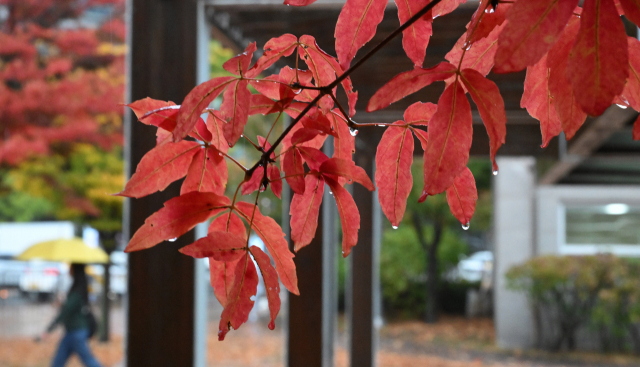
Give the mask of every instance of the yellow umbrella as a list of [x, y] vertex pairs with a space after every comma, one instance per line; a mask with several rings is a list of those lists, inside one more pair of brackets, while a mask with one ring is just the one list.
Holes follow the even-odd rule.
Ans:
[[92, 248], [87, 245], [79, 238], [73, 238], [69, 239], [61, 239], [42, 242], [32, 245], [16, 258], [19, 260], [26, 260], [37, 259], [60, 262], [89, 264], [90, 263], [107, 263], [109, 258], [105, 251], [99, 248]]

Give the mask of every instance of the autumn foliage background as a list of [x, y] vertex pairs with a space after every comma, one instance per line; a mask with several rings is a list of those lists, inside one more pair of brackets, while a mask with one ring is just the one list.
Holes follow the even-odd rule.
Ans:
[[[21, 221], [55, 219], [88, 223], [99, 230], [113, 233], [121, 228], [121, 200], [105, 194], [119, 190], [123, 183], [122, 144], [122, 121], [124, 90], [125, 27], [123, 22], [124, 0], [95, 0], [83, 2], [67, 0], [1, 0], [0, 4], [8, 9], [0, 27], [0, 158], [0, 170], [2, 174], [0, 185], [0, 219]], [[106, 21], [82, 23], [87, 9], [108, 14], [98, 14]]]
[[[157, 146], [143, 158], [121, 195], [138, 198], [166, 188], [170, 183], [185, 176], [180, 196], [167, 201], [163, 209], [150, 216], [131, 239], [126, 251], [142, 250], [184, 234], [198, 223], [213, 218], [207, 237], [181, 249], [182, 254], [210, 258], [212, 286], [224, 309], [219, 324], [221, 340], [230, 329], [238, 329], [247, 319], [260, 272], [266, 283], [272, 326], [280, 308], [279, 289], [280, 281], [291, 293], [298, 294], [295, 266], [282, 229], [273, 219], [260, 213], [260, 193], [269, 189], [279, 198], [286, 180], [294, 194], [291, 204], [290, 236], [294, 251], [304, 250], [316, 233], [320, 205], [326, 184], [337, 204], [341, 222], [343, 256], [347, 256], [358, 241], [360, 215], [346, 185], [357, 183], [372, 191], [377, 190], [383, 212], [395, 228], [402, 221], [413, 185], [412, 168], [415, 136], [424, 150], [422, 202], [444, 192], [451, 212], [467, 228], [478, 198], [475, 180], [467, 166], [472, 137], [472, 116], [468, 93], [477, 108], [489, 135], [494, 174], [498, 174], [495, 156], [506, 137], [506, 117], [502, 98], [496, 84], [486, 77], [489, 72], [506, 73], [528, 69], [521, 105], [540, 122], [543, 146], [562, 131], [570, 139], [589, 116], [600, 116], [612, 103], [640, 110], [640, 80], [638, 76], [640, 41], [626, 35], [622, 16], [640, 25], [640, 3], [632, 0], [585, 0], [581, 7], [578, 0], [507, 1], [482, 0], [456, 45], [440, 64], [423, 66], [434, 19], [454, 11], [465, 0], [424, 0], [396, 1], [401, 27], [390, 36], [402, 33], [404, 50], [416, 67], [391, 78], [368, 102], [367, 111], [379, 110], [437, 81], [447, 85], [437, 103], [419, 102], [408, 107], [402, 121], [359, 124], [352, 120], [358, 95], [348, 75], [377, 51], [378, 47], [358, 59], [358, 50], [372, 38], [383, 16], [387, 0], [347, 0], [336, 23], [336, 58], [324, 52], [311, 35], [286, 34], [266, 42], [263, 55], [253, 62], [256, 45], [250, 43], [245, 52], [228, 60], [222, 67], [231, 75], [216, 77], [195, 87], [180, 104], [144, 98], [129, 105], [142, 123], [157, 127]], [[387, 127], [377, 150], [375, 185], [363, 169], [353, 163], [357, 130], [372, 126]], [[272, 129], [264, 136], [247, 136], [245, 129], [249, 115], [276, 115]], [[260, 153], [259, 160], [246, 167], [228, 154], [228, 149], [244, 139]], [[245, 179], [226, 196], [228, 170], [240, 170]], [[252, 230], [265, 242], [268, 254], [247, 242]], [[289, 57], [279, 73], [262, 77], [282, 57]], [[279, 133], [272, 133], [285, 113], [292, 122]], [[328, 157], [321, 149], [329, 135], [333, 138], [333, 153]], [[286, 0], [285, 5], [308, 6], [315, 0]], [[336, 97], [338, 88], [346, 94], [346, 105], [341, 105]], [[221, 104], [210, 105], [221, 95]]]

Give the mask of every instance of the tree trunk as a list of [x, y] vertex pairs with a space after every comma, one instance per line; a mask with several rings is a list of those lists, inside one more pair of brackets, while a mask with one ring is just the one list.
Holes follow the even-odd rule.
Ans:
[[428, 243], [425, 238], [422, 230], [424, 225], [421, 219], [418, 215], [414, 214], [412, 218], [417, 235], [418, 240], [425, 253], [427, 265], [426, 270], [427, 279], [426, 282], [426, 300], [425, 323], [436, 323], [438, 316], [438, 282], [439, 278], [438, 269], [438, 260], [437, 255], [442, 235], [443, 225], [437, 221], [433, 222], [434, 234], [432, 242]]

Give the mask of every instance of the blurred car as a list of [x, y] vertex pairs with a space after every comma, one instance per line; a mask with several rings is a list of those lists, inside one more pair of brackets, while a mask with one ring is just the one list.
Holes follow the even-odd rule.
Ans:
[[456, 275], [459, 279], [471, 282], [480, 282], [487, 271], [487, 270], [492, 268], [493, 260], [493, 255], [491, 251], [479, 251], [466, 258], [461, 260], [457, 265], [456, 270]]
[[62, 263], [41, 261], [42, 260], [27, 261], [19, 281], [19, 289], [22, 294], [29, 297], [43, 301], [50, 299], [56, 294], [66, 292], [71, 284], [71, 278], [68, 265]]
[[22, 275], [27, 264], [23, 261], [13, 260], [9, 258], [0, 259], [0, 288], [2, 289], [11, 288], [15, 289], [19, 288], [20, 283], [20, 279]]

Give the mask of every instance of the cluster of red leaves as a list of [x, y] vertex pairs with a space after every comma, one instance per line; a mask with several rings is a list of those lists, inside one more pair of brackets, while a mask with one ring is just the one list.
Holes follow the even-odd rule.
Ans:
[[57, 146], [75, 142], [86, 142], [98, 145], [105, 149], [122, 144], [121, 119], [122, 109], [119, 105], [123, 98], [124, 90], [124, 58], [122, 54], [109, 54], [99, 51], [101, 39], [123, 43], [124, 39], [117, 36], [122, 33], [122, 21], [113, 19], [108, 26], [99, 31], [84, 29], [57, 29], [54, 24], [62, 17], [76, 16], [88, 6], [105, 3], [123, 4], [122, 0], [79, 2], [75, 0], [37, 0], [29, 1], [1, 0], [0, 4], [7, 6], [9, 17], [0, 27], [0, 136], [0, 163], [16, 166], [32, 155], [47, 155]]
[[[371, 191], [375, 188], [363, 169], [356, 166], [351, 158], [355, 148], [352, 130], [363, 125], [352, 122], [357, 96], [349, 80], [350, 66], [358, 50], [374, 36], [388, 0], [347, 0], [339, 17], [335, 31], [337, 59], [321, 50], [312, 36], [286, 34], [266, 42], [263, 55], [251, 66], [255, 43], [223, 65], [233, 76], [217, 77], [194, 88], [179, 106], [173, 103], [146, 99], [129, 104], [141, 122], [158, 127], [158, 145], [143, 158], [121, 196], [140, 197], [165, 188], [172, 182], [186, 176], [180, 196], [165, 202], [165, 207], [148, 218], [130, 241], [126, 251], [142, 250], [185, 233], [199, 223], [213, 217], [208, 236], [180, 250], [193, 257], [210, 259], [212, 286], [224, 309], [220, 323], [220, 339], [247, 320], [258, 279], [252, 256], [265, 280], [273, 324], [280, 307], [278, 278], [291, 293], [298, 294], [295, 267], [282, 230], [274, 220], [263, 216], [257, 207], [259, 192], [253, 204], [237, 200], [239, 191], [244, 196], [270, 187], [279, 198], [284, 178], [294, 193], [291, 205], [291, 238], [296, 252], [310, 243], [317, 229], [319, 210], [326, 183], [336, 200], [341, 219], [343, 253], [346, 257], [357, 242], [360, 217], [353, 199], [343, 185], [356, 181]], [[424, 148], [424, 190], [421, 199], [445, 192], [453, 215], [466, 227], [474, 213], [477, 196], [475, 181], [467, 166], [472, 139], [472, 114], [467, 92], [476, 105], [491, 141], [491, 156], [496, 174], [495, 154], [506, 139], [506, 117], [503, 100], [495, 83], [485, 77], [490, 71], [506, 73], [528, 68], [522, 105], [541, 122], [544, 145], [563, 129], [570, 138], [588, 114], [599, 115], [614, 102], [640, 108], [640, 80], [636, 77], [638, 41], [626, 37], [620, 16], [622, 12], [640, 25], [640, 5], [632, 0], [585, 0], [583, 8], [578, 7], [578, 0], [553, 0], [502, 2], [482, 0], [462, 36], [440, 65], [422, 68], [434, 18], [454, 11], [463, 0], [396, 0], [400, 22], [407, 25], [403, 32], [403, 46], [415, 69], [399, 74], [378, 90], [368, 103], [367, 111], [379, 110], [439, 80], [447, 85], [437, 104], [417, 102], [405, 111], [404, 120], [388, 124], [377, 151], [375, 180], [382, 209], [394, 227], [400, 225], [413, 182], [411, 175], [415, 134]], [[249, 114], [287, 113], [294, 121], [274, 142], [259, 136], [257, 145], [242, 134]], [[247, 169], [227, 155], [228, 148], [244, 137], [263, 154], [259, 162]], [[227, 177], [227, 158], [245, 172], [245, 178], [231, 199], [224, 196]], [[280, 59], [296, 52], [295, 68], [283, 67], [278, 74], [262, 78], [257, 77]], [[255, 246], [249, 246], [248, 235], [253, 229], [264, 242], [271, 258]], [[348, 114], [334, 97], [339, 83], [348, 96]], [[334, 154], [330, 158], [320, 150], [329, 135], [333, 136]], [[285, 0], [287, 5], [306, 6], [316, 0]], [[222, 94], [220, 110], [209, 109], [210, 102]], [[307, 65], [307, 70], [297, 69], [298, 58]], [[247, 86], [252, 85], [260, 94], [251, 94]], [[207, 112], [206, 123], [200, 116]]]

